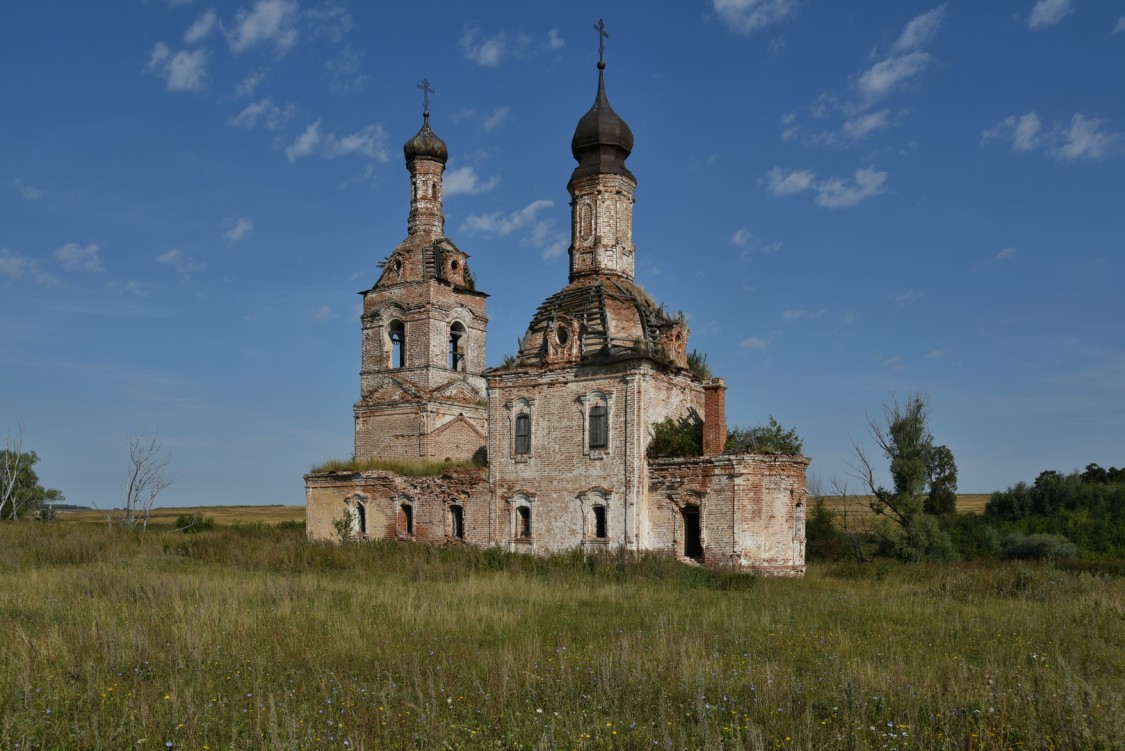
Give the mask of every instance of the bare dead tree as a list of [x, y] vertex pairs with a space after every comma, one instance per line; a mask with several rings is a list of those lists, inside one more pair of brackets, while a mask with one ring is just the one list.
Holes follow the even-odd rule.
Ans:
[[18, 520], [20, 479], [29, 457], [23, 453], [23, 445], [24, 429], [22, 423], [17, 423], [16, 433], [6, 432], [0, 465], [0, 518], [4, 518], [6, 513], [13, 520]]
[[173, 483], [166, 473], [172, 459], [159, 441], [156, 431], [144, 431], [127, 437], [127, 445], [129, 456], [129, 469], [121, 525], [129, 527], [140, 526], [146, 530], [151, 510], [159, 494]]
[[840, 519], [840, 525], [853, 550], [853, 554], [857, 563], [866, 563], [871, 560], [865, 554], [863, 548], [864, 537], [870, 524], [860, 520], [868, 515], [861, 511], [862, 505], [858, 498], [850, 493], [847, 481], [834, 476], [831, 481], [833, 493], [839, 500], [838, 518]]

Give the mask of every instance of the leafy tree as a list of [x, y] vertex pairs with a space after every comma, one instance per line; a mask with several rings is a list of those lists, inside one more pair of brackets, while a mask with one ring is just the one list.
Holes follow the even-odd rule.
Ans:
[[746, 428], [733, 427], [729, 431], [724, 453], [759, 453], [800, 455], [803, 449], [803, 442], [797, 434], [795, 429], [785, 430], [771, 414], [768, 425]]
[[698, 456], [702, 455], [702, 445], [703, 423], [698, 414], [693, 411], [677, 421], [670, 417], [653, 425], [653, 436], [646, 450], [648, 458]]
[[32, 467], [40, 460], [35, 451], [23, 452], [23, 429], [20, 425], [14, 435], [9, 435], [5, 440], [4, 448], [0, 450], [0, 519], [17, 520], [33, 516], [44, 502], [65, 500], [63, 494], [55, 489], [44, 489]]
[[876, 482], [874, 464], [857, 442], [853, 444], [854, 470], [871, 497], [869, 504], [873, 512], [882, 517], [875, 530], [879, 537], [881, 550], [905, 561], [930, 560], [945, 560], [956, 557], [951, 538], [929, 511], [948, 508], [950, 495], [956, 488], [956, 469], [951, 450], [943, 446], [935, 448], [927, 425], [928, 405], [920, 394], [911, 394], [902, 404], [896, 400], [884, 405], [882, 422], [868, 418], [869, 434], [888, 462], [893, 487], [889, 489]]

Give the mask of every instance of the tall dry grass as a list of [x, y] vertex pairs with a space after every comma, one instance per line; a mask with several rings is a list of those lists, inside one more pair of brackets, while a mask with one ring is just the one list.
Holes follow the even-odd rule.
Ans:
[[0, 533], [0, 749], [313, 749], [460, 748], [550, 749], [913, 748], [1125, 748], [1121, 674], [1125, 674], [1125, 586], [1121, 580], [1043, 566], [998, 565], [815, 567], [801, 580], [759, 579], [692, 568], [652, 556], [586, 560], [572, 554], [542, 561], [491, 551], [382, 543], [339, 547], [305, 542], [299, 531], [248, 525], [188, 536], [168, 533], [128, 534], [99, 527], [8, 524]]

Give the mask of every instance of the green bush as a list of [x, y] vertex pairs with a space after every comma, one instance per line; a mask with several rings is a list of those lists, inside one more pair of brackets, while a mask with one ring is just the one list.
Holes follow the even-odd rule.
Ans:
[[196, 512], [197, 513], [178, 515], [174, 523], [175, 529], [186, 534], [190, 534], [213, 530], [215, 526], [215, 521], [213, 517], [205, 517], [202, 513]]
[[679, 420], [667, 418], [653, 426], [653, 436], [647, 449], [647, 457], [652, 458], [701, 456], [702, 450], [703, 421], [693, 412]]
[[1000, 557], [1005, 560], [1050, 560], [1074, 558], [1077, 554], [1077, 546], [1073, 543], [1060, 535], [1043, 533], [1026, 535], [1019, 532], [1014, 532], [1005, 536], [1000, 543]]

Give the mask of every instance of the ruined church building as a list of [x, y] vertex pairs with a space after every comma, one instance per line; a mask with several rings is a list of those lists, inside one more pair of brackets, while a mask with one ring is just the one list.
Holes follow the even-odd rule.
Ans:
[[[486, 466], [449, 469], [438, 477], [411, 477], [384, 470], [316, 472], [305, 475], [309, 539], [338, 539], [337, 520], [347, 519], [353, 538], [490, 546], [530, 553], [618, 548], [663, 552], [685, 561], [785, 575], [803, 574], [807, 459], [797, 455], [725, 454], [725, 381], [700, 379], [687, 365], [687, 326], [682, 318], [671, 318], [634, 282], [633, 205], [637, 181], [626, 165], [634, 135], [608, 102], [600, 59], [596, 99], [576, 127], [570, 148], [577, 163], [567, 186], [572, 201], [568, 283], [535, 310], [514, 361], [485, 369], [486, 295], [476, 289], [465, 254], [443, 233], [442, 178], [448, 155], [446, 144], [430, 129], [428, 103], [420, 131], [403, 146], [411, 187], [407, 238], [389, 255], [374, 286], [363, 294], [360, 396], [355, 406], [355, 459], [487, 459]], [[651, 459], [645, 455], [656, 423], [694, 414], [704, 418], [703, 456]]]

